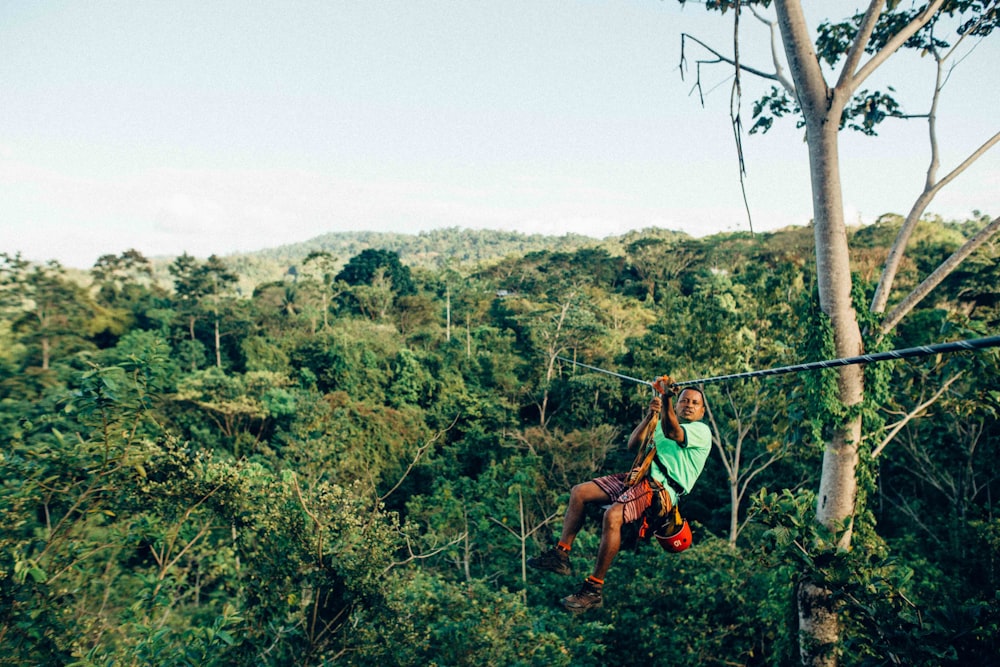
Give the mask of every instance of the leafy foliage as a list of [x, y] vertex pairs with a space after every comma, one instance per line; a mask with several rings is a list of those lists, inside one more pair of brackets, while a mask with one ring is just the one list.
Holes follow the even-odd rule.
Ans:
[[[730, 495], [727, 467], [714, 459], [683, 506], [695, 529], [695, 547], [674, 556], [641, 539], [620, 554], [609, 574], [605, 608], [581, 619], [567, 616], [556, 603], [575, 582], [526, 571], [524, 559], [549, 543], [564, 510], [569, 485], [630, 464], [624, 441], [650, 398], [644, 386], [558, 360], [566, 357], [642, 380], [667, 372], [684, 379], [830, 357], [829, 325], [815, 306], [809, 233], [793, 229], [764, 236], [726, 235], [697, 240], [665, 233], [633, 234], [600, 248], [549, 248], [487, 264], [413, 272], [413, 294], [395, 299], [378, 316], [338, 302], [338, 293], [364, 286], [336, 282], [328, 258], [315, 257], [281, 282], [264, 281], [241, 297], [225, 277], [195, 281], [229, 265], [178, 258], [174, 292], [156, 292], [138, 258], [106, 256], [88, 292], [53, 265], [39, 267], [5, 256], [0, 324], [0, 475], [0, 664], [311, 665], [333, 664], [548, 665], [651, 664], [788, 664], [796, 659], [794, 585], [806, 574], [834, 590], [849, 629], [840, 648], [847, 664], [985, 664], [997, 651], [997, 477], [990, 463], [1000, 439], [997, 353], [992, 351], [867, 368], [861, 491], [850, 553], [829, 548], [837, 539], [812, 521], [822, 437], [847, 414], [830, 396], [835, 377], [825, 372], [708, 389], [720, 453], [737, 462], [744, 495]], [[915, 313], [886, 346], [986, 335], [996, 318], [994, 249], [983, 248], [928, 307]], [[931, 265], [983, 222], [928, 220], [917, 233], [913, 262]], [[38, 332], [17, 323], [38, 313], [37, 288], [73, 299], [53, 306], [68, 324], [52, 333], [48, 368], [42, 368]], [[601, 508], [591, 508], [573, 550], [574, 567], [586, 569], [596, 554]], [[894, 217], [856, 232], [856, 247], [874, 256], [892, 242]], [[74, 318], [113, 310], [117, 328], [89, 328]], [[855, 300], [864, 304], [872, 282], [859, 272]]]

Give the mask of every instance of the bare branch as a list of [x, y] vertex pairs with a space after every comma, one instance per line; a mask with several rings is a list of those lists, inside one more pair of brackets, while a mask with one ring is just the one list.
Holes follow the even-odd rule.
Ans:
[[993, 220], [982, 230], [970, 239], [946, 260], [908, 295], [887, 315], [880, 328], [881, 333], [885, 334], [893, 329], [920, 301], [957, 268], [960, 263], [985, 243], [1000, 230], [1000, 216]]
[[958, 482], [953, 475], [945, 468], [935, 465], [928, 453], [929, 448], [925, 447], [923, 442], [913, 442], [913, 437], [902, 440], [904, 450], [913, 462], [915, 468], [902, 462], [897, 462], [901, 467], [933, 487], [954, 506], [957, 506], [958, 496]]
[[897, 499], [887, 494], [883, 497], [899, 512], [909, 518], [913, 526], [921, 530], [928, 537], [936, 543], [941, 544], [940, 532], [931, 528], [928, 523], [925, 515], [912, 506], [910, 500], [900, 494]]
[[[933, 48], [931, 52], [936, 62], [936, 80], [929, 113], [927, 115], [931, 158], [928, 166], [924, 189], [912, 206], [890, 250], [872, 301], [870, 309], [874, 313], [884, 312], [897, 272], [910, 237], [924, 212], [938, 192], [960, 175], [1000, 140], [1000, 132], [994, 135], [971, 154], [967, 158], [940, 181], [936, 181], [937, 170], [940, 165], [936, 126], [938, 102], [946, 81], [944, 74], [944, 62], [951, 55], [943, 57]], [[882, 332], [889, 331], [883, 327]]]
[[911, 37], [928, 23], [943, 4], [944, 0], [933, 0], [925, 9], [906, 26], [890, 39], [883, 48], [878, 51], [872, 58], [865, 63], [857, 73], [848, 80], [844, 80], [838, 84], [838, 90], [842, 88], [845, 92], [852, 93], [897, 50]]
[[788, 454], [787, 449], [782, 450], [771, 454], [767, 461], [758, 465], [755, 463], [763, 457], [761, 456], [756, 456], [749, 466], [750, 471], [741, 477], [740, 484], [740, 488], [738, 497], [741, 501], [744, 498], [750, 483], [755, 477], [775, 463], [785, 458]]
[[884, 0], [872, 0], [867, 10], [847, 56], [837, 84], [838, 88], [848, 86], [873, 32], [884, 5]]
[[959, 165], [934, 186], [933, 194], [937, 194], [937, 192], [952, 181], [989, 150], [1000, 141], [1000, 132], [997, 132], [972, 153]]
[[785, 72], [781, 59], [780, 41], [778, 27], [776, 21], [769, 19], [758, 12], [756, 7], [752, 5], [748, 8], [754, 16], [768, 27], [770, 38], [770, 44], [772, 61], [775, 68], [774, 79], [780, 82], [782, 86], [790, 95], [795, 96], [795, 89], [794, 84]]
[[186, 552], [190, 550], [195, 544], [199, 540], [207, 534], [211, 527], [211, 523], [205, 523], [199, 530], [197, 534], [190, 540], [184, 546], [169, 562], [162, 566], [161, 571], [158, 576], [159, 580], [165, 579], [168, 570], [176, 564]]
[[414, 553], [412, 547], [409, 536], [404, 534], [407, 546], [408, 557], [403, 560], [394, 562], [384, 569], [383, 574], [387, 573], [394, 568], [407, 564], [413, 561], [420, 560], [432, 557], [453, 546], [463, 541], [467, 536], [468, 532], [464, 532], [454, 539], [447, 543], [430, 551], [418, 554]]
[[104, 550], [117, 550], [118, 545], [111, 543], [102, 544], [83, 554], [70, 560], [65, 566], [46, 579], [46, 585], [50, 586], [62, 575], [79, 565], [84, 561]]
[[931, 109], [927, 116], [931, 156], [926, 175], [924, 189], [914, 202], [887, 256], [880, 279], [875, 291], [870, 309], [874, 313], [883, 313], [892, 287], [908, 242], [923, 213], [939, 189], [935, 187], [936, 174], [940, 163], [936, 129], [936, 113], [940, 96], [943, 86], [943, 61], [937, 51], [932, 49], [936, 64], [936, 81], [931, 100]]
[[429, 447], [446, 433], [453, 428], [459, 419], [459, 415], [456, 416], [452, 423], [446, 428], [438, 432], [426, 442], [417, 449], [417, 451], [405, 470], [396, 483], [383, 495], [378, 497], [378, 502], [380, 503], [386, 500], [403, 482]]
[[958, 372], [947, 380], [931, 397], [910, 411], [901, 419], [893, 425], [886, 436], [878, 446], [874, 448], [871, 455], [873, 459], [878, 457], [885, 448], [910, 421], [919, 416], [929, 407], [933, 404], [948, 390], [950, 386], [962, 376], [965, 372]]
[[532, 529], [523, 533], [516, 531], [511, 527], [494, 517], [488, 517], [491, 521], [502, 527], [514, 536], [520, 539], [529, 537], [542, 528], [546, 526], [560, 515], [557, 513], [552, 513]]
[[734, 468], [734, 463], [730, 461], [720, 435], [720, 430], [711, 407], [706, 402], [706, 412], [711, 426], [712, 440], [719, 454], [727, 473], [727, 477], [731, 478], [735, 475]]
[[[537, 455], [537, 451], [535, 446], [531, 439], [523, 432], [513, 432], [509, 434], [513, 440], [517, 441], [526, 446], [530, 454]], [[514, 447], [512, 446], [508, 446], [505, 441], [501, 441], [501, 447]]]
[[[681, 36], [682, 44], [682, 54], [685, 40], [689, 39], [695, 42], [717, 57], [715, 61], [697, 61], [700, 62], [724, 62], [734, 66], [737, 66], [735, 59], [724, 55], [692, 35], [683, 32]], [[777, 81], [784, 86], [786, 84], [775, 74], [771, 74], [755, 68], [740, 63], [738, 67], [742, 70], [765, 79]]]

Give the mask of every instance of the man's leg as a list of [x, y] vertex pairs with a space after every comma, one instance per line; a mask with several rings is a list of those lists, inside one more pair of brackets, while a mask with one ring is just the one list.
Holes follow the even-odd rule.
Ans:
[[602, 590], [605, 576], [620, 548], [621, 538], [621, 529], [624, 522], [624, 506], [616, 501], [605, 511], [597, 560], [592, 575], [586, 579], [576, 593], [560, 600], [564, 607], [574, 613], [578, 613], [603, 606]]
[[560, 543], [568, 550], [583, 525], [585, 505], [591, 502], [609, 502], [611, 498], [592, 481], [588, 481], [571, 487], [569, 503], [565, 515], [560, 539]]
[[598, 554], [592, 576], [596, 580], [603, 581], [610, 566], [620, 549], [621, 539], [621, 531], [624, 520], [624, 505], [615, 502], [605, 511], [602, 528], [601, 540], [599, 546]]
[[570, 498], [564, 519], [561, 537], [558, 545], [539, 555], [528, 559], [526, 564], [534, 569], [549, 571], [568, 576], [572, 571], [569, 554], [573, 541], [583, 525], [585, 505], [590, 502], [610, 502], [610, 497], [593, 482], [590, 481], [573, 486], [570, 492]]

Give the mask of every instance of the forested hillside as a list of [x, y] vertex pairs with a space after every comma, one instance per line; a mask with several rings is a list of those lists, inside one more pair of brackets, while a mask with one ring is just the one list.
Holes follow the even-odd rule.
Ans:
[[[706, 385], [715, 448], [698, 485], [680, 503], [694, 531], [694, 547], [675, 555], [633, 535], [607, 575], [604, 608], [573, 617], [557, 604], [588, 572], [598, 545], [601, 508], [593, 508], [572, 552], [574, 577], [529, 571], [524, 560], [554, 543], [572, 484], [628, 467], [634, 455], [624, 445], [652, 397], [648, 386], [560, 361], [559, 356], [647, 381], [666, 373], [682, 381], [833, 357], [830, 328], [817, 306], [811, 229], [794, 228], [768, 234], [731, 233], [699, 239], [654, 229], [613, 239], [477, 236], [453, 229], [412, 238], [334, 235], [252, 256], [198, 258], [183, 254], [158, 268], [135, 250], [102, 257], [82, 282], [56, 263], [38, 265], [0, 254], [0, 522], [0, 664], [11, 665], [782, 665], [796, 660], [795, 585], [805, 572], [829, 585], [843, 611], [842, 662], [847, 665], [994, 665], [1000, 652], [1000, 521], [991, 503], [1000, 496], [1000, 355], [996, 349], [868, 365], [859, 501], [850, 553], [815, 552], [818, 528], [812, 519], [825, 435], [843, 412], [831, 397], [832, 370]], [[982, 246], [879, 346], [884, 349], [995, 335], [1000, 324], [1000, 247]], [[989, 221], [921, 222], [897, 281], [903, 293]], [[857, 302], [868, 303], [901, 219], [885, 215], [877, 224], [851, 231]]]
[[[256, 252], [237, 254], [226, 258], [227, 264], [239, 275], [239, 286], [249, 292], [260, 283], [282, 279], [286, 275], [296, 273], [307, 257], [319, 253], [326, 256], [329, 267], [338, 270], [351, 258], [366, 250], [377, 249], [395, 252], [407, 266], [434, 269], [450, 266], [488, 263], [509, 256], [544, 250], [574, 251], [586, 247], [602, 246], [617, 254], [621, 254], [623, 245], [635, 234], [601, 240], [579, 235], [547, 236], [537, 234], [531, 235], [493, 230], [478, 230], [447, 228], [412, 234], [369, 232], [342, 232], [325, 234], [301, 243], [287, 244]], [[156, 258], [153, 262], [157, 275], [165, 285], [169, 285], [168, 265], [172, 258]], [[649, 229], [641, 234], [668, 238], [682, 235], [680, 233]]]

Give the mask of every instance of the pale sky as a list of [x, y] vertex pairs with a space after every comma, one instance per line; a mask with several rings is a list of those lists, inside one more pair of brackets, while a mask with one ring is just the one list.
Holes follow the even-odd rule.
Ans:
[[[323, 233], [365, 230], [414, 233], [441, 227], [486, 228], [559, 235], [571, 232], [601, 238], [653, 226], [701, 235], [748, 229], [730, 124], [731, 67], [704, 69], [706, 106], [692, 93], [695, 60], [706, 52], [691, 50], [685, 80], [679, 75], [680, 33], [689, 32], [731, 54], [733, 20], [672, 0], [332, 0], [267, 2], [246, 0], [110, 1], [0, 0], [0, 251], [87, 269], [101, 255], [136, 248], [148, 256], [226, 254], [308, 240]], [[841, 140], [845, 204], [849, 222], [870, 222], [884, 212], [905, 213], [922, 187], [929, 157], [925, 121], [891, 122], [872, 140], [850, 132]], [[747, 195], [755, 231], [808, 223], [812, 212], [803, 133], [788, 119], [766, 135], [744, 136]], [[953, 72], [938, 113], [943, 175], [1000, 128], [1000, 35], [980, 44]], [[1000, 148], [996, 148], [934, 201], [929, 210], [950, 219], [966, 219], [976, 210], [1000, 216]], [[892, 83], [910, 113], [926, 112], [934, 76], [931, 59], [900, 53], [901, 62], [866, 88]], [[741, 24], [743, 62], [769, 71], [766, 29], [746, 13]], [[840, 19], [859, 3], [809, 0], [804, 6], [814, 25], [834, 6]], [[744, 74], [742, 116], [749, 129], [753, 102], [769, 85]]]

